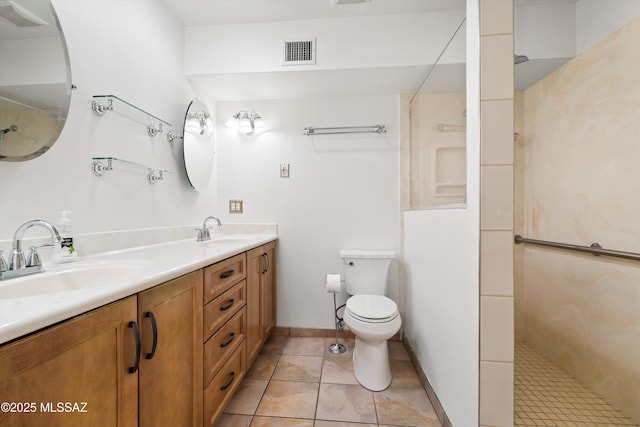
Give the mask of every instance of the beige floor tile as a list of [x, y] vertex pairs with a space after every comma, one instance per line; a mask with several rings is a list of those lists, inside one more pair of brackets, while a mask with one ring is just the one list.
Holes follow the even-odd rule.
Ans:
[[314, 418], [318, 392], [319, 383], [283, 381], [279, 381], [271, 380], [260, 403], [255, 415], [282, 417], [305, 418]]
[[326, 338], [325, 347], [325, 357], [333, 358], [336, 357], [352, 358], [353, 354], [353, 349], [355, 346], [355, 339], [351, 338], [339, 338], [339, 343], [345, 346], [346, 350], [344, 353], [339, 353], [335, 354], [328, 351], [328, 347], [336, 342], [335, 336], [332, 338]]
[[300, 356], [283, 354], [280, 358], [273, 374], [272, 379], [276, 380], [291, 381], [296, 381], [319, 382], [321, 374], [323, 358], [315, 356]]
[[287, 336], [280, 336], [272, 335], [265, 343], [261, 349], [260, 353], [267, 353], [282, 354], [284, 349], [287, 345], [290, 338]]
[[383, 391], [374, 393], [375, 405], [379, 423], [392, 425], [429, 426], [440, 426], [437, 416], [423, 389], [402, 389], [390, 388]]
[[323, 383], [346, 384], [350, 384], [355, 385], [359, 384], [354, 375], [352, 359], [340, 357], [325, 357], [323, 363], [321, 381]]
[[283, 351], [283, 354], [294, 355], [319, 356], [323, 356], [325, 351], [325, 338], [315, 337], [290, 337], [288, 342]]
[[403, 343], [399, 341], [388, 341], [389, 358], [392, 360], [404, 360], [408, 361], [410, 358], [408, 353]]
[[280, 357], [280, 354], [270, 353], [262, 353], [257, 356], [253, 365], [244, 378], [251, 379], [270, 379], [274, 371]]
[[324, 384], [320, 384], [320, 392], [318, 397], [318, 401], [316, 418], [322, 420], [345, 421], [351, 422], [376, 423], [375, 406], [372, 392], [358, 385]]
[[422, 388], [420, 380], [411, 362], [403, 360], [391, 360], [390, 362], [392, 374], [392, 381], [390, 385], [391, 388]]
[[281, 418], [275, 417], [263, 417], [255, 416], [250, 426], [253, 427], [313, 427], [314, 423], [312, 419]]
[[255, 412], [268, 384], [268, 380], [257, 380], [245, 379], [240, 384], [236, 392], [227, 405], [224, 410], [225, 413], [234, 414], [238, 414], [253, 415]]
[[214, 427], [249, 427], [252, 417], [251, 415], [224, 414], [222, 414], [216, 423]]

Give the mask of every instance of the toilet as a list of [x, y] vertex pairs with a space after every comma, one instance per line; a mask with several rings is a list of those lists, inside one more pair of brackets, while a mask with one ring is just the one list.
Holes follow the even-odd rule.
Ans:
[[388, 288], [387, 276], [391, 262], [395, 257], [395, 252], [388, 250], [340, 250], [340, 256], [345, 262], [344, 273], [346, 292], [352, 296], [347, 300], [343, 318], [346, 325], [356, 336], [353, 357], [354, 374], [359, 383], [366, 388], [373, 391], [385, 390], [390, 384], [392, 379], [389, 361], [387, 341], [398, 332], [401, 326], [401, 319], [395, 302], [386, 296]]

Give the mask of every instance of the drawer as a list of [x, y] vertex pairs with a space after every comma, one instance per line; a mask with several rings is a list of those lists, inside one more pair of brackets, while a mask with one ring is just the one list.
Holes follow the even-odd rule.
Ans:
[[204, 389], [204, 425], [213, 426], [226, 404], [233, 395], [244, 377], [246, 370], [246, 349], [245, 342], [243, 342], [224, 365], [208, 386]]
[[210, 338], [204, 345], [204, 352], [203, 359], [204, 367], [203, 371], [204, 379], [204, 385], [208, 384], [220, 369], [222, 365], [230, 356], [239, 345], [242, 344], [246, 336], [246, 309], [242, 308], [241, 310], [219, 329], [219, 331]]
[[243, 253], [227, 259], [205, 268], [204, 271], [204, 288], [203, 302], [206, 303], [221, 294], [233, 285], [246, 278], [246, 254]]
[[241, 308], [246, 304], [246, 280], [243, 280], [206, 305], [205, 304], [203, 315], [203, 340], [205, 341], [213, 334], [229, 319]]

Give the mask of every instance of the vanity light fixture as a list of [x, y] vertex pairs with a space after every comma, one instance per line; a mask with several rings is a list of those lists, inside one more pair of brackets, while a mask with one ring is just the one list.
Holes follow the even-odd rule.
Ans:
[[225, 124], [228, 127], [244, 134], [251, 136], [266, 129], [266, 125], [260, 115], [253, 111], [249, 112], [245, 110], [241, 110], [230, 118]]

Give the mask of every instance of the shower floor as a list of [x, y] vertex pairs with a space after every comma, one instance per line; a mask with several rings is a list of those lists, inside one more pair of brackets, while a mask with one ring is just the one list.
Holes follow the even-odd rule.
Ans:
[[612, 426], [639, 426], [592, 392], [587, 389], [577, 380], [543, 356], [530, 348], [524, 343], [516, 343], [515, 348], [515, 427], [546, 426], [597, 427]]

